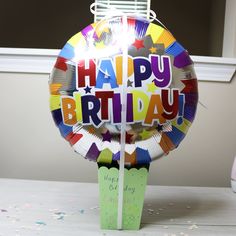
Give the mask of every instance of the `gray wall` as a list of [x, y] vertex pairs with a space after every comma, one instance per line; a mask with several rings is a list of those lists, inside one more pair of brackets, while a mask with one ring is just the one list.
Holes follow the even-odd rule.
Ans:
[[[0, 120], [0, 177], [9, 178], [18, 178], [48, 180], [77, 181], [84, 182], [97, 182], [97, 166], [75, 154], [70, 146], [60, 135], [52, 119], [49, 109], [48, 76], [43, 75], [17, 74], [0, 74], [0, 107], [1, 111]], [[199, 82], [200, 100], [208, 108], [206, 109], [199, 104], [196, 119], [186, 137], [177, 150], [165, 157], [152, 163], [150, 171], [149, 184], [170, 185], [215, 186], [229, 186], [230, 182], [230, 173], [233, 160], [236, 153], [236, 108], [235, 104], [236, 98], [236, 78], [230, 83]]]

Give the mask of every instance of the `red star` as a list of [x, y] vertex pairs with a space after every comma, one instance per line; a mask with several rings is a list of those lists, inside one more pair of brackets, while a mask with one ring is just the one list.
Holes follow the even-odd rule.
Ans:
[[196, 93], [198, 92], [197, 79], [193, 79], [195, 78], [191, 79], [185, 80], [181, 80], [184, 84], [185, 86], [183, 90], [182, 89], [181, 93]]
[[130, 144], [132, 141], [133, 134], [130, 134], [126, 132], [126, 143]]
[[[132, 140], [133, 134], [130, 134], [126, 132], [126, 143], [131, 144], [132, 142]], [[119, 137], [120, 139], [120, 134]]]
[[135, 42], [132, 44], [135, 48], [136, 46], [137, 51], [138, 50], [141, 48], [145, 48], [144, 44], [144, 40], [141, 40], [135, 39]]

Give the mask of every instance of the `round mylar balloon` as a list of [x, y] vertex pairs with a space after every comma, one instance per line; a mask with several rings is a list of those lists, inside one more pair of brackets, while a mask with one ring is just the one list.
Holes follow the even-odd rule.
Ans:
[[[126, 22], [120, 17], [112, 17], [90, 25], [74, 36], [65, 44], [58, 57], [50, 78], [50, 106], [53, 118], [60, 131], [61, 135], [72, 145], [75, 151], [87, 159], [102, 163], [111, 163], [120, 159], [120, 134], [122, 106], [122, 91], [125, 90], [126, 106], [126, 131], [125, 160], [126, 165], [146, 164], [176, 148], [185, 136], [195, 116], [198, 99], [197, 81], [192, 62], [186, 50], [179, 44], [168, 30], [141, 18], [129, 17]], [[127, 66], [127, 76], [123, 76], [123, 65]], [[124, 53], [128, 53], [127, 61], [123, 63]], [[124, 52], [124, 44], [128, 45], [128, 51]], [[124, 25], [128, 32], [124, 35]]]

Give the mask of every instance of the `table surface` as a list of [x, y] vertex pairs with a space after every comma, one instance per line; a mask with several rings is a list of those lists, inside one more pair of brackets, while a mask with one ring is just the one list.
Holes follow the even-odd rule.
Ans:
[[153, 235], [157, 236], [198, 235], [236, 235], [236, 193], [234, 193], [228, 188], [185, 187], [153, 186], [147, 186], [144, 205], [141, 228], [139, 231], [121, 231], [101, 230], [99, 225], [98, 188], [97, 184], [66, 182], [42, 181], [21, 180], [13, 179], [0, 179], [0, 236], [32, 236], [36, 235], [51, 236], [77, 236], [98, 235], [102, 236], [119, 235], [139, 235], [146, 236]]

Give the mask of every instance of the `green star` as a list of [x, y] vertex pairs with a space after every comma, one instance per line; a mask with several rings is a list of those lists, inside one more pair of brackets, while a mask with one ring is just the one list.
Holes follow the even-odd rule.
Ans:
[[142, 140], [148, 139], [151, 135], [153, 133], [150, 131], [148, 131], [144, 129], [143, 130], [141, 133], [138, 134], [141, 136]]

